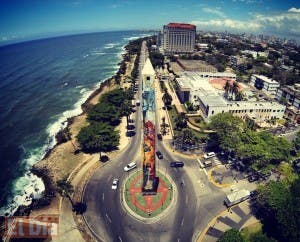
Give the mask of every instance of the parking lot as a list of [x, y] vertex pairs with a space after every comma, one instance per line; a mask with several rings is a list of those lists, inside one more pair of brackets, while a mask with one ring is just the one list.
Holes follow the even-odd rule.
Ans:
[[250, 183], [257, 182], [264, 182], [270, 180], [278, 180], [278, 175], [269, 171], [268, 172], [258, 171], [248, 167], [241, 161], [234, 158], [222, 156], [221, 154], [220, 155], [211, 157], [199, 159], [199, 166], [204, 169], [208, 171], [215, 182], [221, 185], [224, 184], [230, 184], [237, 183], [242, 180], [247, 181]]

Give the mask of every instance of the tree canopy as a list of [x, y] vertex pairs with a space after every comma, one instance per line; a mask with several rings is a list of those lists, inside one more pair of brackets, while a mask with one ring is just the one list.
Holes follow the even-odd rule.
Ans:
[[246, 242], [246, 241], [241, 234], [237, 229], [231, 229], [227, 231], [221, 236], [221, 238], [217, 241], [222, 242]]
[[78, 141], [82, 147], [83, 151], [90, 152], [108, 152], [113, 150], [116, 149], [119, 144], [119, 135], [118, 131], [115, 131], [113, 127], [105, 123], [94, 123], [90, 125], [81, 129], [77, 137]]
[[259, 217], [263, 220], [264, 228], [268, 234], [280, 241], [300, 241], [300, 179], [299, 177], [291, 183], [286, 180], [280, 181], [272, 181], [267, 185], [259, 187], [259, 194], [256, 200], [256, 212]]
[[269, 165], [270, 164], [278, 165], [282, 161], [287, 161], [290, 156], [291, 144], [286, 139], [279, 137], [275, 137], [266, 132], [256, 132], [249, 129], [243, 120], [229, 113], [227, 113], [214, 115], [211, 119], [210, 128], [217, 132], [210, 134], [209, 139], [209, 143], [228, 153], [233, 154], [243, 160], [254, 168], [260, 169]]

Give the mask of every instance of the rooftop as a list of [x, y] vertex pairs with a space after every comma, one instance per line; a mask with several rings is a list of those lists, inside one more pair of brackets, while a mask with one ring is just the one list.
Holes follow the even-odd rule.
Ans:
[[278, 83], [278, 82], [267, 77], [266, 76], [254, 74], [253, 76], [254, 76], [264, 81], [265, 82], [270, 83], [268, 84], [273, 83], [275, 84], [276, 83]]
[[196, 30], [196, 26], [194, 25], [182, 23], [169, 23], [167, 26], [171, 28], [180, 28], [185, 29]]

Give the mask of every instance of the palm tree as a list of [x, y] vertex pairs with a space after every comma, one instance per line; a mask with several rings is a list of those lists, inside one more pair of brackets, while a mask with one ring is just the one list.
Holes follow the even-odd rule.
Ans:
[[224, 86], [225, 93], [225, 97], [228, 98], [228, 94], [231, 88], [231, 86], [228, 80], [227, 80]]
[[235, 101], [242, 101], [244, 97], [243, 93], [240, 91], [236, 93], [238, 94], [235, 95]]
[[73, 209], [74, 207], [74, 206], [73, 202], [71, 198], [72, 193], [73, 195], [74, 189], [71, 183], [66, 179], [68, 178], [62, 178], [56, 182], [56, 189], [59, 194], [63, 197], [67, 197], [69, 200], [72, 206]]
[[232, 85], [232, 91], [231, 89], [232, 95], [233, 93], [236, 97], [236, 93], [237, 94], [239, 90], [239, 86], [237, 82], [235, 80]]

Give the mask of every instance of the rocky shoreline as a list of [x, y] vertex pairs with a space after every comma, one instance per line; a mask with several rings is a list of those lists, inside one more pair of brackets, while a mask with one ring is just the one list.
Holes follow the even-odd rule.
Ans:
[[[21, 205], [14, 214], [14, 216], [22, 216], [31, 214], [35, 210], [39, 210], [51, 205], [52, 201], [57, 197], [55, 185], [56, 178], [61, 174], [57, 175], [57, 168], [55, 162], [58, 162], [56, 158], [61, 156], [57, 152], [61, 147], [64, 151], [66, 148], [66, 144], [71, 143], [71, 147], [72, 146], [80, 147], [77, 145], [76, 136], [71, 130], [73, 126], [80, 126], [85, 125], [86, 113], [89, 108], [93, 105], [98, 102], [100, 96], [104, 91], [112, 89], [116, 86], [116, 76], [120, 71], [121, 67], [128, 64], [125, 57], [128, 57], [129, 54], [127, 50], [126, 53], [122, 55], [122, 60], [119, 64], [119, 69], [114, 76], [111, 77], [102, 82], [98, 88], [94, 91], [91, 94], [83, 104], [81, 105], [82, 113], [74, 117], [68, 118], [66, 127], [60, 131], [56, 135], [56, 139], [57, 143], [53, 148], [49, 149], [41, 160], [32, 166], [31, 173], [41, 178], [45, 186], [45, 190], [42, 197], [38, 199], [33, 199], [31, 204], [28, 206]], [[79, 148], [75, 149], [73, 155], [81, 156], [75, 153], [78, 151], [80, 153]], [[80, 155], [85, 157], [85, 153]], [[68, 173], [64, 175], [66, 176], [70, 175]]]

